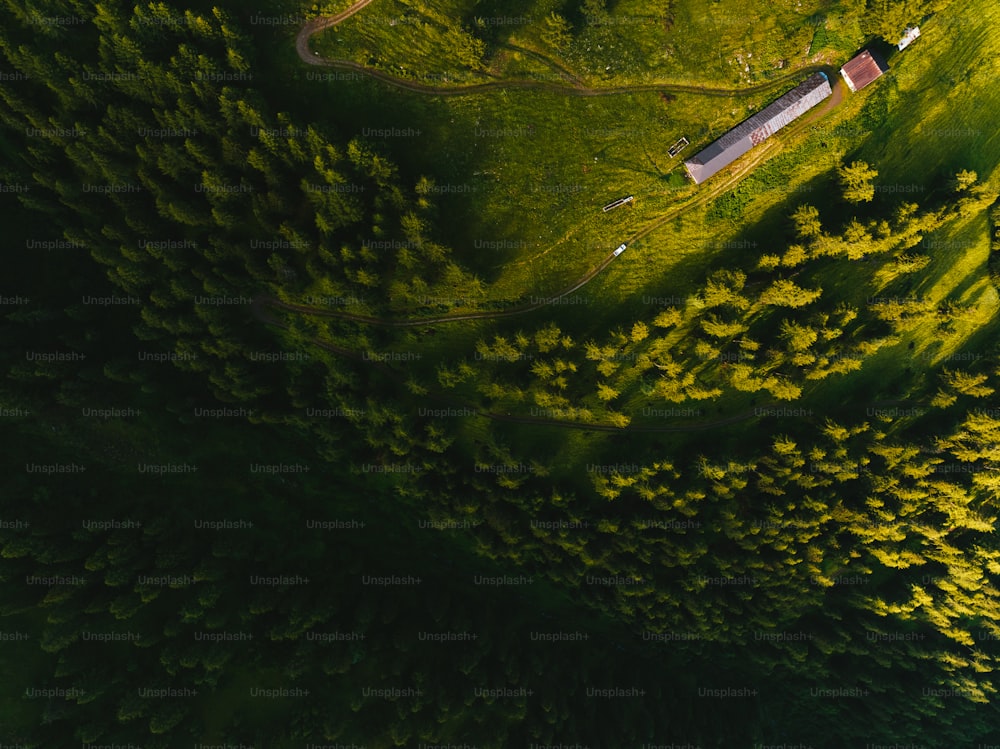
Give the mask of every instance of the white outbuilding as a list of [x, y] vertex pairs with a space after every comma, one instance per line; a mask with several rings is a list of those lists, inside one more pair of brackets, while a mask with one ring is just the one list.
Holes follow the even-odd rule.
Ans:
[[900, 51], [904, 49], [911, 44], [914, 40], [920, 36], [920, 29], [916, 26], [907, 28], [902, 38], [899, 42], [897, 46]]

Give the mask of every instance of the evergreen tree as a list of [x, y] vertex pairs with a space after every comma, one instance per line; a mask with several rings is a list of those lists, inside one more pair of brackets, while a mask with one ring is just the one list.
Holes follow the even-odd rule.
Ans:
[[843, 166], [838, 169], [838, 175], [845, 199], [852, 203], [870, 202], [873, 198], [875, 189], [872, 181], [879, 173], [864, 162], [856, 161], [847, 166]]

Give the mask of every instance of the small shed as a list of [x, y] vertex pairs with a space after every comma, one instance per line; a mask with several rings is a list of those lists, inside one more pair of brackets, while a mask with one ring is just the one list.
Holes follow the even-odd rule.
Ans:
[[904, 35], [897, 45], [897, 49], [901, 51], [911, 44], [914, 40], [920, 36], [920, 32], [919, 27], [908, 27], [905, 32]]
[[875, 59], [869, 51], [865, 50], [847, 63], [841, 68], [840, 72], [852, 92], [859, 91], [879, 77], [888, 70], [888, 66]]

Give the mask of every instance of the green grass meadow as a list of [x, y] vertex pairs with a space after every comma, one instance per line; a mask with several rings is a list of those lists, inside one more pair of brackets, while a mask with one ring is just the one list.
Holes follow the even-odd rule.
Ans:
[[[654, 317], [664, 305], [680, 306], [714, 268], [741, 268], [752, 273], [761, 255], [781, 252], [796, 239], [788, 216], [803, 202], [817, 207], [825, 229], [839, 232], [849, 219], [888, 216], [902, 201], [940, 201], [946, 180], [959, 169], [973, 169], [992, 191], [998, 186], [1000, 93], [990, 84], [998, 72], [1000, 10], [984, 0], [963, 0], [922, 23], [922, 37], [905, 51], [890, 55], [890, 71], [860, 93], [845, 92], [839, 107], [805, 116], [702, 186], [684, 180], [681, 161], [806, 77], [790, 75], [804, 65], [827, 63], [834, 71], [866, 42], [856, 24], [817, 3], [714, 3], [710, 13], [696, 2], [618, 3], [601, 23], [591, 23], [564, 3], [523, 1], [502, 9], [459, 0], [379, 0], [343, 24], [314, 38], [314, 48], [325, 56], [350, 59], [436, 86], [499, 79], [566, 83], [567, 71], [586, 85], [609, 87], [648, 83], [735, 89], [729, 97], [690, 93], [628, 92], [589, 97], [514, 88], [446, 97], [395, 90], [378, 81], [312, 82], [300, 78], [293, 86], [325, 92], [316, 99], [317, 119], [336, 130], [360, 135], [402, 122], [420, 134], [403, 137], [368, 136], [409, 174], [427, 176], [435, 182], [436, 238], [487, 284], [481, 305], [555, 295], [596, 266], [622, 241], [630, 248], [565, 303], [517, 318], [443, 326], [434, 337], [406, 337], [425, 353], [421, 368], [431, 379], [437, 364], [472, 359], [475, 340], [537, 329], [551, 320], [579, 343]], [[834, 261], [812, 268], [810, 285], [824, 288], [824, 305], [840, 299], [864, 310], [870, 295], [915, 295], [979, 306], [976, 323], [958, 321], [946, 337], [927, 324], [868, 358], [860, 371], [810, 384], [796, 407], [905, 396], [918, 400], [937, 385], [929, 368], [988, 335], [998, 299], [985, 274], [988, 240], [985, 214], [950, 221], [915, 248], [932, 259], [919, 274], [880, 285], [873, 281], [875, 264]], [[651, 404], [638, 374], [614, 406], [639, 426], [676, 425], [737, 415], [771, 399], [766, 395], [727, 391], [717, 400], [683, 403], [701, 412], [697, 419], [642, 418], [641, 410]], [[571, 466], [607, 450], [618, 437], [564, 430], [509, 425], [510, 439]], [[839, 195], [835, 168], [860, 159], [878, 169], [877, 194], [871, 204], [848, 206]], [[480, 70], [464, 69], [439, 43], [463, 31], [486, 39]], [[717, 445], [719, 429], [628, 437], [661, 441], [665, 450]], [[544, 18], [552, 9], [565, 13], [576, 35], [562, 50], [544, 42]], [[725, 440], [735, 446], [753, 434], [755, 418], [727, 427]], [[521, 21], [477, 26], [474, 18], [489, 18], [487, 11]], [[635, 203], [603, 214], [601, 205], [634, 194]], [[692, 143], [673, 160], [666, 149], [683, 135]], [[767, 89], [737, 94], [739, 89], [771, 81]], [[324, 333], [336, 339], [343, 326], [328, 323]], [[454, 309], [469, 309], [469, 300], [455, 300]]]

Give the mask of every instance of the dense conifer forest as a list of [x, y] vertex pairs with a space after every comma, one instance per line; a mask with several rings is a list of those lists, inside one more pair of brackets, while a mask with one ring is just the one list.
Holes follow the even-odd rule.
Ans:
[[[402, 90], [367, 74], [317, 86], [293, 51], [299, 27], [352, 4], [109, 3], [86, 0], [4, 0], [0, 25], [0, 205], [6, 253], [0, 289], [0, 417], [5, 469], [0, 476], [0, 746], [67, 746], [448, 746], [955, 747], [1000, 744], [995, 672], [1000, 662], [1000, 547], [994, 531], [1000, 494], [1000, 365], [996, 337], [1000, 196], [996, 136], [928, 162], [918, 190], [885, 191], [903, 167], [845, 147], [842, 136], [803, 127], [773, 159], [719, 191], [697, 193], [673, 165], [657, 174], [656, 215], [606, 219], [638, 237], [612, 265], [605, 244], [576, 237], [566, 267], [496, 233], [475, 246], [460, 211], [518, 178], [492, 175], [468, 135], [432, 136], [444, 159], [372, 132], [485, 121], [499, 99], [538, 102], [537, 132], [558, 142], [573, 99], [547, 90], [462, 95]], [[602, 82], [588, 45], [610, 44], [616, 2], [399, 2], [394, 30], [424, 34], [398, 52], [409, 66], [447, 62], [462, 73], [433, 79], [436, 86], [553, 78], [581, 89]], [[892, 35], [912, 21], [971, 26], [977, 1], [850, 2], [817, 4], [805, 47]], [[387, 26], [361, 22], [381, 1], [312, 41], [318, 51], [411, 81], [379, 42]], [[900, 116], [899, 76], [856, 105], [854, 126], [879, 134]], [[553, 214], [497, 215], [546, 239], [568, 219], [572, 201], [553, 187], [531, 193]], [[618, 268], [673, 246], [665, 235], [701, 237], [674, 274]], [[785, 65], [736, 84], [760, 86], [758, 105], [792, 85]], [[647, 5], [663, 35], [694, 10], [682, 0]], [[541, 20], [510, 38], [488, 18], [533, 14]], [[825, 165], [797, 192], [786, 184], [805, 161]], [[731, 125], [744, 115], [728, 97], [717, 119]], [[660, 108], [675, 94], [625, 93]], [[478, 190], [449, 190], [464, 171]], [[985, 76], [946, 83], [974, 92]], [[804, 46], [788, 21], [787, 49]], [[668, 72], [689, 74], [666, 54]], [[621, 85], [647, 85], [631, 71]], [[779, 1], [781, 19], [800, 12]]]

